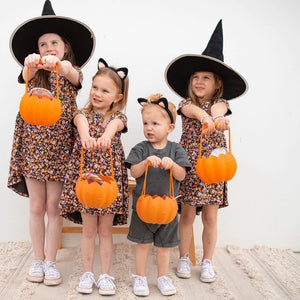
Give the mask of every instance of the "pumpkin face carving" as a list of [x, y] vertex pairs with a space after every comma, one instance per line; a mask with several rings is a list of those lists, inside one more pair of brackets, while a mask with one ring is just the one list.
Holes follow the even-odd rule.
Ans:
[[101, 174], [96, 175], [89, 173], [82, 173], [83, 159], [83, 147], [81, 152], [80, 171], [80, 175], [76, 183], [75, 190], [78, 200], [82, 204], [91, 208], [105, 208], [111, 205], [116, 199], [118, 195], [118, 188], [117, 183], [114, 178], [113, 165], [112, 161], [111, 148], [110, 151], [110, 161], [112, 176], [105, 176]]
[[237, 168], [237, 164], [235, 159], [231, 152], [231, 145], [230, 128], [229, 130], [229, 152], [225, 154], [221, 154], [217, 156], [212, 155], [207, 158], [201, 156], [201, 152], [203, 129], [201, 133], [199, 154], [196, 165], [196, 172], [199, 178], [204, 182], [208, 184], [218, 183], [231, 180], [234, 176]]
[[23, 120], [27, 123], [32, 125], [36, 125], [49, 126], [54, 125], [59, 119], [61, 115], [62, 105], [59, 99], [58, 77], [57, 68], [56, 66], [56, 71], [57, 87], [56, 85], [57, 93], [57, 98], [54, 98], [51, 93], [47, 90], [42, 88], [35, 88], [31, 90], [30, 94], [28, 94], [28, 80], [29, 68], [27, 68], [26, 84], [25, 93], [21, 99], [19, 108], [20, 114]]
[[75, 189], [78, 200], [85, 206], [93, 208], [105, 208], [109, 206], [114, 202], [117, 197], [118, 193], [118, 187], [115, 179], [110, 176], [104, 176], [100, 174], [93, 176], [98, 176], [102, 181], [102, 185], [95, 181], [90, 181], [90, 183], [88, 179], [83, 179], [84, 173], [82, 177], [78, 178]]
[[137, 213], [140, 219], [146, 223], [157, 224], [167, 224], [171, 222], [175, 218], [177, 214], [177, 202], [174, 196], [173, 180], [171, 168], [170, 171], [170, 197], [165, 195], [161, 197], [156, 195], [150, 196], [152, 195], [145, 195], [146, 185], [146, 179], [148, 171], [148, 167], [152, 164], [148, 163], [146, 167], [145, 174], [143, 189], [141, 195], [138, 199], [136, 207]]

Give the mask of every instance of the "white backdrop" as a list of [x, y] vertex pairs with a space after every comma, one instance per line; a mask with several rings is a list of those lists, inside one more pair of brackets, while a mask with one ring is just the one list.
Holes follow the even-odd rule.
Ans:
[[[130, 89], [127, 110], [129, 132], [122, 137], [127, 156], [132, 146], [143, 139], [141, 117], [136, 99], [159, 91], [177, 105], [180, 100], [167, 86], [164, 80], [164, 70], [168, 63], [177, 56], [186, 53], [202, 53], [219, 19], [223, 19], [224, 45], [225, 62], [242, 74], [249, 82], [249, 91], [245, 96], [229, 103], [234, 114], [230, 117], [232, 133], [232, 150], [237, 160], [238, 170], [235, 177], [229, 184], [229, 207], [219, 211], [219, 228], [218, 247], [233, 244], [248, 247], [259, 245], [300, 250], [299, 185], [300, 108], [299, 88], [300, 0], [242, 0], [213, 0], [209, 1], [189, 0], [100, 0], [51, 0], [55, 13], [81, 20], [92, 28], [96, 36], [96, 50], [90, 62], [83, 69], [84, 77], [83, 88], [78, 97], [78, 106], [82, 107], [87, 100], [92, 77], [99, 57], [104, 57], [109, 64], [129, 67]], [[0, 225], [1, 231], [0, 242], [14, 240], [29, 240], [28, 224], [29, 200], [19, 196], [6, 187], [15, 117], [25, 87], [16, 83], [20, 68], [11, 56], [9, 49], [9, 38], [14, 29], [25, 20], [41, 15], [43, 0], [21, 1], [7, 1], [1, 12], [1, 30], [0, 34], [2, 107], [1, 112], [0, 184], [1, 212]], [[199, 216], [194, 226], [196, 243], [201, 244], [201, 222]], [[179, 117], [176, 123], [176, 130], [169, 138], [178, 142], [181, 134], [181, 121]]]

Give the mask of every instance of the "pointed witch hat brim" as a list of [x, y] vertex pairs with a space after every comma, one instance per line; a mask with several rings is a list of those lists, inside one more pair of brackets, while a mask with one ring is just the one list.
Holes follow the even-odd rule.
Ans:
[[37, 41], [40, 36], [46, 33], [56, 33], [67, 39], [71, 46], [74, 53], [77, 66], [82, 68], [90, 59], [95, 49], [95, 37], [93, 32], [86, 24], [74, 19], [62, 16], [56, 16], [49, 0], [46, 0], [43, 10], [42, 16], [30, 19], [26, 21], [17, 27], [12, 34], [10, 40], [10, 49], [13, 56], [18, 63], [23, 66], [25, 58], [30, 54], [37, 52]]
[[188, 98], [188, 87], [190, 78], [195, 72], [204, 71], [210, 72], [220, 75], [223, 81], [223, 90], [222, 99], [231, 100], [240, 96], [246, 92], [248, 88], [247, 81], [237, 72], [223, 62], [223, 45], [222, 22], [220, 20], [206, 48], [201, 55], [191, 54], [185, 54], [177, 57], [169, 63], [165, 71], [165, 79], [169, 87], [178, 95], [184, 98]]

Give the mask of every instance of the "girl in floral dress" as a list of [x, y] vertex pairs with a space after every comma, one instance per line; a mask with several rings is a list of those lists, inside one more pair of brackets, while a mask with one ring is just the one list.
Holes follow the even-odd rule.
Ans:
[[179, 246], [180, 258], [176, 273], [178, 277], [187, 278], [191, 276], [189, 253], [189, 246], [191, 241], [193, 224], [196, 214], [202, 213], [203, 231], [202, 235], [203, 251], [200, 280], [204, 282], [212, 282], [216, 279], [212, 264], [212, 259], [217, 239], [217, 213], [219, 208], [228, 206], [227, 195], [227, 182], [208, 184], [201, 181], [196, 173], [196, 164], [199, 153], [200, 136], [204, 125], [208, 127], [203, 131], [202, 156], [208, 157], [213, 149], [226, 146], [224, 131], [229, 129], [229, 121], [225, 116], [231, 114], [227, 100], [234, 99], [247, 91], [247, 83], [239, 74], [223, 62], [223, 43], [222, 24], [220, 20], [204, 52], [200, 55], [182, 55], [171, 62], [165, 72], [167, 83], [176, 93], [185, 99], [179, 103], [178, 113], [182, 116], [182, 135], [180, 143], [187, 152], [192, 168], [187, 174], [186, 178], [182, 181], [179, 194], [181, 194], [181, 215], [179, 223], [179, 231], [181, 242]]
[[[78, 92], [81, 87], [82, 73], [80, 69], [89, 59], [93, 52], [94, 46], [93, 34], [87, 26], [80, 22], [69, 18], [55, 16], [51, 3], [46, 0], [41, 17], [29, 20], [18, 27], [13, 33], [10, 41], [12, 54], [19, 64], [24, 67], [18, 81], [23, 84], [29, 67], [29, 92], [32, 88], [39, 87], [47, 89], [56, 97], [56, 65], [58, 70], [59, 92], [59, 99], [62, 104], [62, 112], [59, 120], [53, 125], [48, 127], [32, 125], [25, 122], [18, 113], [16, 120], [8, 183], [8, 187], [19, 194], [30, 198], [30, 233], [34, 255], [34, 262], [27, 275], [27, 280], [34, 282], [43, 282], [47, 285], [56, 285], [61, 283], [62, 279], [55, 262], [61, 231], [61, 219], [58, 207], [64, 179], [74, 140], [72, 133], [71, 119], [76, 107], [75, 100]], [[44, 218], [46, 213], [48, 222], [46, 231]]]
[[[127, 117], [121, 112], [125, 107], [127, 102], [128, 86], [127, 68], [116, 69], [109, 67], [104, 60], [100, 59], [98, 65], [98, 72], [94, 75], [89, 97], [89, 101], [84, 109], [77, 111], [74, 118], [74, 123], [78, 131], [66, 178], [60, 206], [62, 216], [74, 222], [83, 224], [83, 232], [81, 246], [84, 268], [84, 272], [76, 289], [81, 293], [92, 293], [94, 282], [93, 263], [95, 247], [95, 237], [99, 234], [99, 250], [101, 267], [99, 279], [96, 284], [101, 295], [110, 295], [115, 294], [114, 278], [109, 275], [113, 249], [112, 226], [126, 224], [128, 215], [128, 184], [127, 171], [124, 164], [125, 156], [121, 142], [121, 133], [127, 132]], [[112, 154], [114, 177], [118, 186], [118, 197], [110, 206], [101, 209], [91, 208], [83, 205], [78, 201], [75, 190], [76, 182], [80, 174], [80, 162], [82, 147], [84, 150], [82, 171], [111, 177], [112, 173], [110, 162], [110, 149]]]

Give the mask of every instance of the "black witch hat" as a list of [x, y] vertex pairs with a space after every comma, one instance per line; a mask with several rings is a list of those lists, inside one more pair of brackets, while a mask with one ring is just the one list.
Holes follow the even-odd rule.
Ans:
[[56, 16], [54, 12], [50, 1], [46, 0], [43, 7], [42, 16], [28, 20], [23, 23], [15, 29], [10, 38], [10, 48], [13, 56], [18, 63], [23, 67], [24, 60], [29, 54], [37, 52], [37, 41], [40, 36], [46, 33], [56, 33], [67, 39], [71, 46], [74, 53], [77, 66], [82, 67], [86, 64], [94, 52], [95, 46], [95, 37], [91, 29], [83, 23], [77, 20], [61, 16]]
[[188, 86], [191, 75], [196, 72], [203, 71], [212, 72], [221, 76], [223, 83], [223, 91], [222, 98], [228, 100], [238, 97], [245, 93], [247, 90], [247, 82], [240, 74], [224, 63], [223, 50], [223, 41], [222, 20], [220, 20], [215, 29], [210, 39], [206, 48], [201, 55], [187, 54], [179, 56], [169, 63], [165, 72], [165, 79], [170, 88], [181, 97], [188, 98]]

